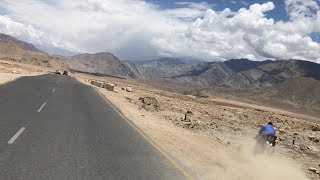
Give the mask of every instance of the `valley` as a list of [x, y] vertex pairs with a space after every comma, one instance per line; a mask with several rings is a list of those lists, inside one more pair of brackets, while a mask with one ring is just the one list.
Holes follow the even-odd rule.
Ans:
[[[140, 62], [131, 62], [123, 61], [110, 53], [104, 52], [93, 54], [82, 54], [68, 57], [49, 55], [44, 52], [33, 49], [33, 45], [6, 38], [0, 40], [0, 45], [6, 47], [1, 51], [0, 66], [0, 83], [7, 83], [26, 76], [36, 76], [53, 73], [57, 70], [66, 70], [70, 72], [70, 76], [85, 85], [93, 88], [124, 117], [148, 137], [157, 146], [166, 152], [200, 179], [212, 179], [216, 178], [229, 180], [238, 179], [261, 179], [260, 174], [267, 169], [271, 174], [271, 179], [319, 179], [319, 159], [320, 117], [319, 110], [320, 104], [319, 64], [301, 60], [253, 61], [246, 59], [234, 59], [222, 62], [210, 62], [186, 61], [176, 58], [164, 58]], [[278, 132], [278, 139], [276, 148], [272, 157], [262, 155], [254, 156], [251, 151], [255, 144], [254, 138], [260, 127], [270, 121], [274, 122]], [[113, 91], [93, 86], [90, 81], [98, 81], [112, 83], [116, 87]], [[148, 99], [152, 99], [153, 104], [147, 104]]]

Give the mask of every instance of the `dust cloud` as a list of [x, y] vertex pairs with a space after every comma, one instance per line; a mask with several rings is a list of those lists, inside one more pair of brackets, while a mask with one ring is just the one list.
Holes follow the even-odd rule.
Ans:
[[204, 176], [203, 175], [203, 179], [233, 180], [309, 180], [304, 173], [296, 163], [284, 157], [277, 156], [276, 154], [272, 155], [264, 154], [254, 154], [253, 151], [254, 142], [253, 141], [241, 145], [236, 148], [231, 147], [226, 151], [222, 151], [218, 152], [217, 156], [219, 156], [217, 159], [219, 166], [211, 171], [211, 173]]

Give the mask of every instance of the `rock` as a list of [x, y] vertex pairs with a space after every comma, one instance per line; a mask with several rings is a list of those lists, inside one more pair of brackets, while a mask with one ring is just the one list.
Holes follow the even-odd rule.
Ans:
[[104, 85], [104, 88], [110, 91], [114, 91], [115, 86], [113, 85], [115, 84], [107, 83]]
[[309, 167], [308, 170], [314, 173], [317, 173], [317, 168], [313, 167]]
[[128, 97], [125, 97], [130, 103], [133, 102], [133, 99]]
[[311, 130], [314, 131], [320, 131], [320, 127], [315, 125], [311, 125]]
[[191, 122], [191, 120], [187, 113], [185, 113], [183, 118], [181, 118], [182, 121], [187, 122]]
[[307, 150], [309, 148], [307, 146], [302, 144], [301, 146], [300, 144], [300, 150]]
[[140, 97], [139, 99], [140, 103], [140, 107], [148, 111], [159, 111], [160, 109], [161, 108], [159, 103], [155, 97]]
[[282, 129], [282, 128], [277, 131], [281, 134], [285, 134], [286, 133], [284, 129]]
[[192, 122], [190, 126], [189, 125], [189, 129], [199, 129], [199, 123], [197, 122]]
[[129, 92], [133, 92], [132, 88], [130, 87], [126, 87], [126, 91]]
[[121, 90], [126, 90], [126, 88], [125, 87], [121, 87]]
[[105, 83], [100, 81], [97, 81], [98, 84], [97, 85], [98, 87], [103, 88], [104, 88]]
[[315, 143], [319, 143], [319, 139], [313, 135], [309, 135], [308, 138], [309, 140]]

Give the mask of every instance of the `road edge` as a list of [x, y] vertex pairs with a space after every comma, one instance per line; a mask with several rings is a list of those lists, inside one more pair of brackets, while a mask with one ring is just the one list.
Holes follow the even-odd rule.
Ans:
[[175, 167], [188, 179], [200, 179], [200, 176], [194, 172], [191, 168], [188, 167], [178, 159], [168, 152], [155, 143], [155, 142], [132, 121], [126, 117], [119, 107], [115, 105], [104, 95], [99, 91], [97, 87], [89, 86], [91, 87], [104, 99], [106, 103], [112, 107], [130, 126], [132, 126], [135, 131], [137, 131], [140, 136], [146, 140], [157, 150]]

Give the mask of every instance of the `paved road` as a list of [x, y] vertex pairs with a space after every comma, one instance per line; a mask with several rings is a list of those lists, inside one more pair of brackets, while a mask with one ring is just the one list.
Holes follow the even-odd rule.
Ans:
[[180, 169], [153, 146], [135, 130], [118, 114], [101, 97], [93, 88], [82, 84], [70, 77], [59, 75], [43, 75], [34, 77], [26, 77], [0, 86], [0, 179], [186, 179], [184, 171]]

